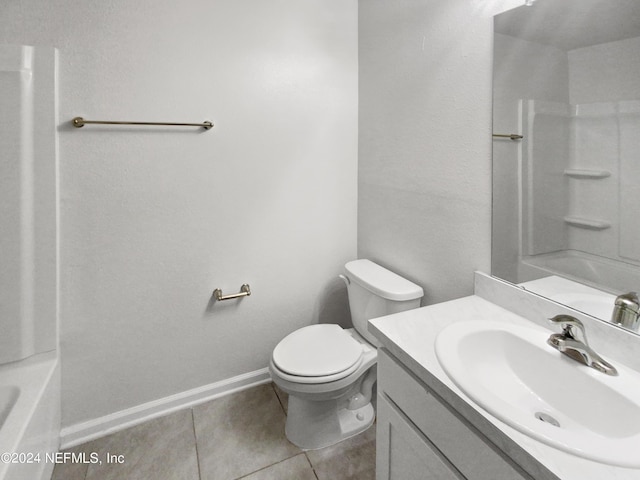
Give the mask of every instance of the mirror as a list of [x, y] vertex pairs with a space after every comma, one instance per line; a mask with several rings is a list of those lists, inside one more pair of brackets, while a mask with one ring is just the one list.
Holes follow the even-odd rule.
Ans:
[[[610, 319], [617, 294], [640, 290], [640, 0], [529, 0], [530, 6], [525, 5], [495, 16], [494, 70], [492, 274], [606, 321]], [[494, 136], [513, 133], [522, 135], [521, 140]]]

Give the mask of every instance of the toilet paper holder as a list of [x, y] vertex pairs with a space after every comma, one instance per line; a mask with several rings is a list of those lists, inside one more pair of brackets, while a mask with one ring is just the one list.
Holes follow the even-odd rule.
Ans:
[[213, 291], [213, 295], [217, 301], [229, 300], [230, 299], [238, 298], [251, 295], [250, 285], [246, 284], [243, 284], [240, 289], [239, 293], [224, 295], [223, 294], [221, 289], [217, 288]]

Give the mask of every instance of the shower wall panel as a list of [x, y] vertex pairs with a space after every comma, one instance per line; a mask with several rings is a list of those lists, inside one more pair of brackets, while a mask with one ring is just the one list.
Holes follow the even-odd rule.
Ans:
[[620, 239], [619, 248], [621, 257], [640, 263], [640, 222], [638, 218], [638, 208], [640, 201], [640, 101], [619, 102], [620, 148], [620, 208], [619, 212], [620, 226]]
[[530, 100], [524, 103], [523, 118], [522, 169], [523, 249], [524, 255], [534, 255], [566, 249], [566, 232], [563, 219], [566, 214], [567, 196], [567, 181], [563, 174], [569, 154], [567, 140], [570, 134], [570, 110], [568, 105], [560, 102], [536, 101]]
[[55, 49], [49, 48], [8, 45], [0, 45], [0, 330], [0, 364], [22, 359], [34, 354], [56, 349], [57, 287], [57, 263], [56, 240], [57, 234], [55, 100]]

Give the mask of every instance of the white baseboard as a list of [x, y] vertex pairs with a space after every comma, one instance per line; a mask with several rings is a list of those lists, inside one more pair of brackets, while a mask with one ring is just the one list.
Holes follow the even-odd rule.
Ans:
[[61, 449], [70, 448], [94, 439], [119, 431], [155, 418], [160, 417], [181, 409], [188, 408], [201, 403], [251, 387], [270, 382], [268, 367], [214, 383], [166, 397], [98, 418], [66, 427], [60, 431]]

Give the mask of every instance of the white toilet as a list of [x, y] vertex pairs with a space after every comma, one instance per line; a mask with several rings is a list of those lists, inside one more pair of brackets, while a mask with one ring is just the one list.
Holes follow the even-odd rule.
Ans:
[[367, 331], [367, 320], [419, 307], [423, 291], [421, 287], [366, 259], [348, 262], [345, 266], [345, 274], [341, 276], [347, 284], [350, 309], [354, 328], [346, 330], [335, 324], [318, 324], [300, 328], [287, 336], [274, 348], [269, 368], [272, 379], [281, 389], [289, 394], [288, 411], [285, 430], [287, 438], [302, 449], [316, 449], [328, 446], [366, 430], [374, 422], [375, 414], [371, 401], [372, 390], [376, 380], [377, 340]]

